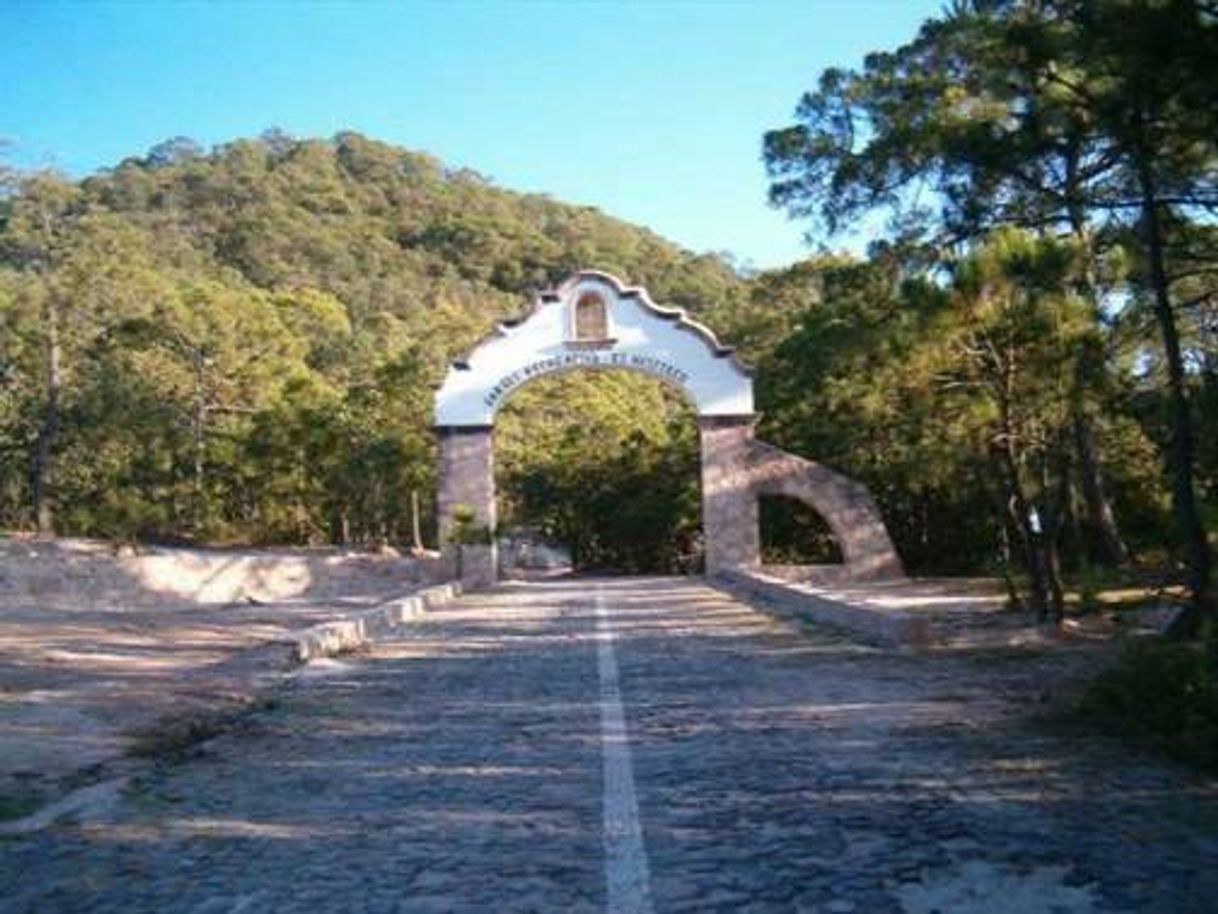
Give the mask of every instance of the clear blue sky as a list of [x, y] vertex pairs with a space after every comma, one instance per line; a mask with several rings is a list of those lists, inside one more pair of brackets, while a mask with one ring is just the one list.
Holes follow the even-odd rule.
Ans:
[[759, 149], [763, 131], [787, 123], [799, 96], [830, 65], [857, 65], [868, 50], [894, 47], [913, 36], [921, 20], [940, 11], [942, 0], [842, 0], [628, 3], [530, 2], [427, 3], [99, 2], [73, 4], [0, 0], [0, 136], [15, 144], [8, 157], [23, 165], [53, 165], [77, 176], [141, 153], [165, 138], [183, 134], [209, 145], [277, 126], [297, 136], [328, 136], [344, 128], [435, 155], [449, 164], [474, 168], [504, 187], [546, 193], [640, 223], [696, 251], [725, 250], [760, 267], [790, 262], [802, 254], [801, 227], [767, 206]]

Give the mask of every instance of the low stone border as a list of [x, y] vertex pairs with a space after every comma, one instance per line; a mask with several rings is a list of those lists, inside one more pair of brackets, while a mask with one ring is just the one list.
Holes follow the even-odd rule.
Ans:
[[62, 817], [86, 814], [96, 814], [112, 807], [118, 800], [120, 793], [130, 782], [130, 776], [116, 777], [78, 789], [45, 806], [24, 818], [0, 823], [0, 836], [8, 837], [26, 835], [43, 830]]
[[[293, 665], [355, 649], [409, 621], [450, 602], [461, 595], [462, 587], [457, 581], [428, 587], [381, 603], [372, 608], [302, 630], [286, 633], [278, 638], [239, 651], [225, 663], [234, 663], [244, 667], [249, 696], [236, 707], [228, 706], [205, 718], [208, 727], [200, 728], [198, 714], [179, 720], [168, 718], [158, 721], [153, 732], [160, 739], [180, 723], [186, 730], [181, 734], [169, 732], [168, 738], [171, 742], [185, 744], [198, 741], [197, 731], [210, 735], [216, 730], [223, 730], [249, 708], [256, 695], [266, 688], [270, 676], [286, 674]], [[42, 830], [62, 816], [88, 814], [113, 801], [132, 777], [145, 769], [150, 753], [130, 749], [93, 765], [101, 781], [72, 790], [22, 818], [0, 822], [0, 837], [27, 834]]]
[[460, 583], [451, 582], [426, 588], [409, 595], [384, 602], [374, 608], [343, 619], [317, 625], [299, 632], [292, 633], [284, 640], [293, 645], [295, 659], [301, 663], [355, 649], [396, 627], [460, 596], [462, 589]]
[[897, 610], [884, 610], [860, 604], [849, 603], [812, 592], [805, 587], [761, 573], [737, 569], [723, 570], [709, 580], [713, 583], [719, 583], [738, 595], [759, 600], [777, 609], [811, 621], [847, 631], [868, 641], [888, 647], [909, 648], [922, 648], [930, 645], [932, 638], [929, 619]]

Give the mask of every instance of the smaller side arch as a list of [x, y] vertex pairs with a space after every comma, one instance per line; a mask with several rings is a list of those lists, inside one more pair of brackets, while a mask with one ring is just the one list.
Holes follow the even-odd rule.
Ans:
[[754, 438], [750, 443], [747, 458], [754, 496], [777, 495], [795, 499], [809, 505], [824, 519], [839, 542], [851, 580], [900, 578], [905, 572], [879, 512], [866, 486], [823, 465], [783, 450]]
[[702, 418], [700, 422], [703, 469], [703, 512], [706, 541], [706, 568], [708, 575], [740, 568], [758, 568], [760, 561], [758, 498], [767, 494], [791, 498], [807, 504], [821, 516], [836, 537], [842, 553], [845, 576], [853, 581], [903, 578], [904, 570], [878, 510], [864, 485], [822, 465], [754, 439], [753, 429], [756, 416]]

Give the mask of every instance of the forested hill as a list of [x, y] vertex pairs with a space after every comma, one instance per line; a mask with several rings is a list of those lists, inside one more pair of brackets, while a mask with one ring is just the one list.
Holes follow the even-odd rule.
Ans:
[[743, 294], [740, 280], [718, 256], [695, 256], [650, 232], [589, 209], [501, 189], [470, 170], [449, 170], [433, 158], [346, 132], [328, 140], [299, 140], [274, 132], [205, 151], [189, 140], [175, 139], [77, 183], [50, 174], [24, 175], [0, 204], [0, 363], [6, 380], [0, 395], [0, 528], [54, 527], [64, 533], [306, 540], [401, 536], [410, 491], [430, 496], [429, 391], [447, 360], [485, 333], [495, 320], [519, 311], [529, 295], [581, 267], [595, 266], [647, 286], [660, 301], [695, 309], [722, 306]]
[[721, 302], [740, 286], [731, 269], [716, 256], [695, 256], [647, 230], [613, 219], [594, 209], [500, 189], [474, 171], [448, 169], [432, 157], [345, 132], [329, 140], [296, 140], [271, 132], [261, 138], [228, 143], [207, 154], [188, 140], [173, 140], [82, 183], [80, 206], [99, 213], [114, 213], [144, 238], [159, 266], [273, 290], [310, 288], [327, 291], [341, 302], [357, 326], [383, 315], [403, 321], [416, 337], [435, 344], [438, 353], [458, 348], [495, 318], [518, 309], [523, 297], [591, 264], [648, 286], [661, 300], [693, 309]]

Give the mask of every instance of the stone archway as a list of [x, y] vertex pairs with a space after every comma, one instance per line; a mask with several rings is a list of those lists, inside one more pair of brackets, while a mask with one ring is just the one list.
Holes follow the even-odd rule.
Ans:
[[497, 578], [498, 566], [494, 543], [488, 535], [496, 523], [492, 428], [498, 408], [512, 390], [540, 376], [572, 370], [627, 369], [654, 376], [683, 390], [697, 412], [701, 444], [703, 520], [707, 574], [759, 565], [758, 496], [779, 493], [805, 501], [823, 516], [839, 540], [850, 578], [899, 577], [902, 568], [878, 513], [865, 487], [831, 470], [755, 440], [752, 375], [712, 333], [681, 310], [658, 307], [641, 287], [628, 287], [607, 273], [581, 270], [552, 291], [541, 294], [525, 317], [504, 322], [462, 359], [453, 362], [436, 394], [435, 413], [439, 449], [437, 511], [441, 541], [451, 556], [454, 539], [464, 540], [462, 578], [471, 585], [486, 585]]

